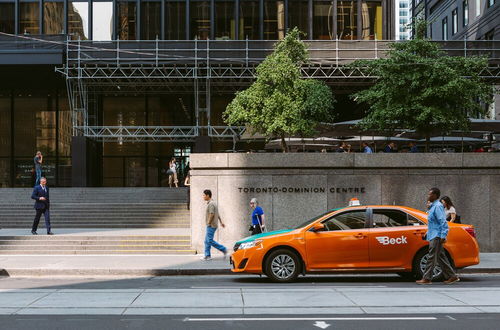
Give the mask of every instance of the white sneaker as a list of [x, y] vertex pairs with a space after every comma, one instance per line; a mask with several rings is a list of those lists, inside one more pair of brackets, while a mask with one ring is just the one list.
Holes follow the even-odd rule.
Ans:
[[209, 256], [203, 256], [205, 257], [201, 257], [200, 260], [205, 261], [209, 261], [213, 259]]

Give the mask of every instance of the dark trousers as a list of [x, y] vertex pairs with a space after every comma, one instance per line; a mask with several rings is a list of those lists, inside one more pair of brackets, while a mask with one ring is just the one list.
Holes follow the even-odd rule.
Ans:
[[252, 231], [252, 235], [254, 235], [262, 233], [262, 229], [260, 225], [254, 225]]
[[51, 232], [50, 216], [50, 212], [49, 209], [45, 208], [46, 209], [36, 209], [36, 213], [33, 224], [32, 229], [32, 231], [36, 232], [38, 227], [39, 222], [42, 214], [44, 214], [45, 221], [45, 225], [47, 230], [47, 233]]
[[445, 280], [457, 276], [447, 257], [440, 238], [436, 237], [429, 242], [428, 260], [424, 274], [422, 279], [432, 280], [434, 268], [438, 265], [441, 267], [443, 274]]

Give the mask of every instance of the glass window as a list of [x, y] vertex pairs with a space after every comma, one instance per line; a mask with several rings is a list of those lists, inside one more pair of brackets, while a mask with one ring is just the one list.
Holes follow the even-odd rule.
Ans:
[[357, 1], [338, 1], [337, 16], [337, 31], [339, 39], [348, 40], [357, 40]]
[[235, 30], [234, 7], [234, 2], [224, 1], [215, 1], [215, 38], [222, 40], [235, 39]]
[[44, 29], [44, 34], [59, 34], [64, 33], [64, 2], [44, 2], [44, 10], [43, 15], [44, 19], [43, 23]]
[[464, 27], [468, 25], [469, 15], [469, 13], [468, 0], [464, 0], [462, 4], [463, 10], [463, 25]]
[[476, 17], [480, 15], [481, 11], [481, 0], [476, 0], [475, 4], [476, 8]]
[[264, 40], [276, 40], [283, 39], [285, 34], [285, 20], [284, 1], [278, 1], [270, 0], [264, 2]]
[[0, 32], [15, 34], [15, 4], [13, 3], [0, 3]]
[[247, 1], [243, 0], [240, 1], [239, 16], [239, 39], [243, 40], [248, 38], [250, 40], [256, 40], [260, 39], [259, 35], [260, 31], [259, 22], [259, 1]]
[[166, 29], [165, 34], [165, 38], [168, 40], [186, 40], [186, 7], [185, 2], [180, 2], [176, 1], [174, 2], [165, 2], [165, 9], [166, 10], [165, 17], [165, 27]]
[[92, 2], [93, 9], [92, 26], [92, 40], [112, 40], [113, 22], [113, 2]]
[[495, 3], [495, 0], [487, 0], [488, 8], [492, 7]]
[[402, 24], [408, 24], [408, 19], [406, 18], [400, 18], [399, 23]]
[[210, 38], [210, 2], [206, 1], [198, 1], [190, 3], [190, 24], [191, 38], [194, 39], [196, 38], [201, 40], [205, 40]]
[[[290, 0], [288, 3], [288, 28], [293, 29], [294, 27], [298, 27], [300, 31], [305, 33], [309, 33], [308, 28], [308, 1], [298, 0]], [[307, 35], [307, 39], [312, 36]]]
[[58, 105], [59, 110], [58, 115], [59, 115], [58, 126], [58, 150], [59, 156], [64, 157], [71, 157], [72, 126], [72, 122], [71, 113], [68, 100], [66, 97], [59, 96]]
[[341, 230], [361, 229], [365, 228], [366, 215], [365, 211], [352, 211], [354, 212], [349, 212], [334, 216], [331, 218], [323, 222], [327, 231]]
[[454, 9], [452, 12], [452, 35], [456, 34], [458, 31], [458, 9]]
[[117, 3], [117, 25], [118, 23], [117, 31], [117, 35], [120, 40], [135, 40], [137, 37], [136, 33], [137, 15], [137, 9], [136, 2], [128, 2], [122, 1]]
[[0, 99], [0, 157], [6, 156], [10, 156], [11, 140], [11, 101], [10, 97], [5, 97], [1, 96]]
[[406, 226], [408, 221], [407, 220], [408, 215], [404, 212], [395, 210], [373, 210], [373, 226], [377, 228], [389, 227]]
[[442, 40], [444, 40], [444, 41], [448, 40], [448, 26], [447, 17], [445, 17], [442, 21]]
[[408, 3], [404, 2], [400, 2], [399, 4], [399, 8], [408, 8]]
[[88, 2], [74, 1], [68, 1], [68, 26], [69, 34], [71, 34], [73, 39], [87, 40], [89, 36], [89, 29]]
[[313, 4], [313, 40], [329, 40], [333, 39], [333, 27], [332, 29], [333, 22], [332, 18], [333, 10], [333, 4], [330, 2], [319, 2], [315, 1]]
[[10, 187], [10, 159], [2, 158], [0, 158], [0, 188], [3, 188]]
[[20, 3], [19, 24], [19, 32], [26, 34], [40, 34], [39, 27], [40, 14], [39, 7], [39, 2], [32, 3]]
[[362, 33], [362, 39], [367, 40], [376, 40], [374, 39], [382, 40], [382, 3], [379, 1], [362, 1], [362, 24], [363, 28]]
[[155, 40], [156, 38], [161, 39], [161, 2], [141, 2], [141, 40]]

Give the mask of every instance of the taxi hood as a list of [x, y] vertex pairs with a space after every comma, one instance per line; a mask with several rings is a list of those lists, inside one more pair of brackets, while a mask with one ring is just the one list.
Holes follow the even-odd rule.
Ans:
[[288, 233], [293, 231], [296, 229], [285, 229], [281, 230], [278, 230], [262, 233], [255, 235], [247, 237], [241, 240], [236, 242], [236, 244], [239, 244], [252, 241], [256, 239], [258, 239], [276, 235]]

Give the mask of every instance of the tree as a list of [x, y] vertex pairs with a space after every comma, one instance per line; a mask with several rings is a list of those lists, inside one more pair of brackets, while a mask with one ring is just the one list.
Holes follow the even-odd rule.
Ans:
[[424, 38], [426, 21], [416, 21], [416, 38], [405, 42], [396, 42], [391, 44], [386, 58], [369, 61], [356, 61], [353, 66], [366, 67], [370, 74], [377, 77], [376, 83], [370, 88], [357, 92], [353, 96], [358, 103], [365, 103], [369, 105], [369, 110], [359, 125], [366, 129], [392, 130], [396, 128], [413, 129], [418, 134], [426, 138], [426, 150], [432, 133], [446, 134], [453, 130], [468, 130], [470, 114], [484, 114], [485, 110], [479, 102], [490, 103], [492, 96], [493, 87], [480, 78], [480, 72], [488, 66], [487, 58], [474, 56], [463, 57], [447, 55], [441, 51], [438, 45]]
[[285, 137], [295, 135], [310, 136], [316, 133], [315, 128], [320, 121], [330, 120], [334, 101], [330, 88], [323, 82], [311, 79], [301, 79], [301, 66], [308, 62], [308, 54], [306, 46], [300, 39], [301, 32], [296, 28], [288, 32], [284, 39], [277, 43], [274, 50], [256, 69], [256, 81], [247, 89], [237, 93], [235, 97], [227, 107], [223, 115], [225, 122], [231, 125], [249, 125], [257, 132], [269, 138], [280, 137], [283, 152], [288, 152]]

